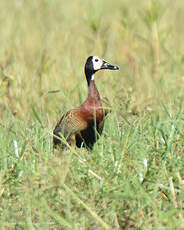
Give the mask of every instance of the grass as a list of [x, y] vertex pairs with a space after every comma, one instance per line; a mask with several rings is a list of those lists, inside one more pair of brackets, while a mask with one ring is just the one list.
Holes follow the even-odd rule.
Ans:
[[[114, 229], [184, 229], [184, 223], [184, 162], [183, 158], [184, 146], [183, 142], [184, 124], [184, 88], [183, 84], [184, 56], [183, 1], [158, 0], [128, 1], [84, 1], [34, 0], [29, 2], [21, 0], [7, 1], [1, 0], [0, 5], [2, 11], [0, 17], [0, 170], [0, 229]], [[81, 103], [86, 98], [87, 86], [83, 75], [83, 68], [86, 58], [91, 55], [97, 55], [112, 63], [120, 66], [120, 72], [99, 72], [96, 76], [96, 82], [101, 95], [113, 108], [106, 121], [103, 134], [92, 151], [68, 147], [63, 153], [53, 152], [52, 143], [52, 131], [61, 114]]]

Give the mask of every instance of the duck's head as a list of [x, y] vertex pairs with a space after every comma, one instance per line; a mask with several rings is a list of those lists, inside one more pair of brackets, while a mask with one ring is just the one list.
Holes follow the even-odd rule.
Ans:
[[94, 75], [97, 71], [102, 69], [117, 70], [120, 68], [117, 66], [112, 65], [97, 56], [89, 56], [87, 60], [85, 66], [85, 72], [88, 83], [89, 85], [90, 80], [93, 80], [94, 79]]

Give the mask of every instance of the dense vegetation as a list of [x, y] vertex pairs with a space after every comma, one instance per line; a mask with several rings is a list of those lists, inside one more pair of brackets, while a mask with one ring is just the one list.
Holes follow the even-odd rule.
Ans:
[[[108, 1], [104, 0], [70, 0], [66, 1], [56, 0], [34, 0], [30, 1], [18, 0], [11, 1], [0, 0], [0, 31], [0, 221], [0, 229], [54, 229], [97, 229], [184, 229], [184, 223], [184, 112], [184, 26], [184, 2], [180, 0], [141, 0]], [[85, 61], [89, 55], [97, 55], [112, 63], [120, 66], [120, 72], [101, 71], [96, 76], [96, 82], [105, 105], [112, 105], [112, 110], [108, 115], [103, 134], [92, 151], [69, 147], [63, 152], [52, 152], [52, 131], [61, 114], [81, 103], [87, 96], [87, 86], [83, 71]]]

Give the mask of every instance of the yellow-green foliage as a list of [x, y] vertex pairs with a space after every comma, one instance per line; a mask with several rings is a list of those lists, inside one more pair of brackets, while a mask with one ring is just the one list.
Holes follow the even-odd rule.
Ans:
[[30, 112], [31, 105], [45, 113], [52, 114], [53, 120], [59, 111], [64, 111], [78, 104], [80, 97], [85, 98], [87, 91], [83, 68], [86, 58], [90, 55], [97, 55], [120, 66], [121, 71], [115, 74], [110, 72], [100, 73], [96, 76], [97, 85], [103, 97], [107, 97], [111, 103], [121, 104], [125, 103], [128, 110], [141, 110], [148, 106], [152, 109], [161, 100], [168, 102], [173, 95], [183, 96], [183, 41], [184, 31], [182, 27], [184, 18], [182, 10], [183, 5], [182, 1], [140, 1], [114, 1], [61, 1], [57, 0], [33, 1], [16, 0], [14, 1], [1, 1], [0, 47], [1, 81], [1, 104], [2, 110], [9, 109], [26, 118]]

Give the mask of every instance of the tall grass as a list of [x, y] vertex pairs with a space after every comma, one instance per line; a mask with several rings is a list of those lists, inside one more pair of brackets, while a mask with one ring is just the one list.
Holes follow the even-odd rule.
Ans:
[[[183, 181], [184, 173], [183, 151], [184, 111], [183, 99], [184, 43], [183, 15], [184, 3], [180, 0], [174, 2], [169, 0], [131, 1], [95, 1], [70, 0], [66, 1], [52, 0], [28, 1], [20, 0], [8, 1], [0, 0], [0, 31], [0, 190], [0, 229], [141, 229], [184, 229], [183, 197], [184, 187]], [[83, 71], [85, 61], [89, 55], [97, 55], [112, 63], [120, 66], [120, 72], [100, 72], [96, 74], [96, 82], [102, 98], [113, 108], [106, 121], [103, 135], [95, 145], [93, 150], [75, 149], [69, 146], [63, 153], [53, 152], [52, 145], [52, 131], [58, 119], [63, 113], [81, 103], [87, 96], [87, 86]]]

